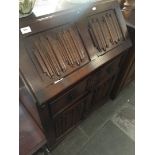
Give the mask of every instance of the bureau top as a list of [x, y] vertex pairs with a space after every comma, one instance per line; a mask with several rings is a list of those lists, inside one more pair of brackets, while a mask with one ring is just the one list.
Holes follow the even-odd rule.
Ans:
[[116, 1], [104, 2], [100, 2], [85, 4], [78, 6], [78, 5], [73, 8], [39, 17], [31, 18], [27, 20], [20, 19], [20, 75], [40, 105], [48, 101], [84, 78], [101, 66], [104, 65], [116, 57], [122, 52], [131, 46], [127, 31], [126, 25], [118, 4]]
[[[41, 18], [60, 12], [65, 12], [67, 10], [71, 9], [82, 8], [83, 5], [89, 6], [94, 2], [91, 0], [61, 0], [37, 0], [35, 3], [34, 7], [32, 11], [32, 14], [26, 17], [22, 18], [21, 17], [23, 16], [20, 16], [20, 22], [30, 22], [35, 20]], [[95, 0], [98, 1], [102, 1], [100, 0]], [[110, 0], [106, 0], [108, 1]]]

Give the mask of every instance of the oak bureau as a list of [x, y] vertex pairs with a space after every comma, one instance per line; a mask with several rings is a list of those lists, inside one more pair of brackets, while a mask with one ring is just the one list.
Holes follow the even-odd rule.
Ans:
[[24, 82], [37, 107], [42, 124], [49, 148], [53, 148], [63, 139], [66, 134], [74, 128], [86, 117], [94, 110], [105, 103], [110, 96], [117, 77], [122, 71], [122, 67], [129, 48], [131, 47], [131, 42], [128, 35], [126, 24], [120, 10], [119, 5], [116, 1], [104, 2], [101, 1], [88, 4], [78, 5], [72, 8], [39, 17], [27, 19], [28, 20], [20, 19], [20, 77]]

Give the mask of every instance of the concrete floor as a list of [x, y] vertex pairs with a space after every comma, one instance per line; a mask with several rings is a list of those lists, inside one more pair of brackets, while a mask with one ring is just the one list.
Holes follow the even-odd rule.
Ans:
[[121, 92], [118, 96], [114, 101], [111, 100], [93, 113], [75, 129], [59, 144], [57, 148], [50, 153], [50, 155], [134, 155], [135, 149], [134, 135], [135, 121], [135, 86], [133, 81], [130, 85], [123, 90]]

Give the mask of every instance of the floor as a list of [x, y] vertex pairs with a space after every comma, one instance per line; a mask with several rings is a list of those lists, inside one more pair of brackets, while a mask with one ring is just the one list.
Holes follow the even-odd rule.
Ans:
[[97, 110], [93, 113], [75, 129], [60, 143], [56, 149], [52, 151], [49, 155], [134, 155], [135, 149], [134, 133], [135, 123], [135, 88], [134, 81], [124, 89], [114, 101], [110, 100], [103, 106]]

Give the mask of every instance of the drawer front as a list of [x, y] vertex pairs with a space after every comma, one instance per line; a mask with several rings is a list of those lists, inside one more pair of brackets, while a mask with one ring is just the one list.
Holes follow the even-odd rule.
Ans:
[[111, 62], [105, 66], [99, 69], [99, 70], [96, 75], [97, 80], [96, 80], [98, 84], [108, 80], [110, 78], [117, 72], [118, 72], [119, 68], [119, 64], [121, 57], [119, 57], [115, 59]]
[[90, 96], [86, 96], [80, 99], [76, 102], [71, 105], [71, 106], [60, 113], [53, 118], [54, 122], [55, 133], [57, 141], [60, 138], [66, 133], [78, 124], [79, 122], [83, 117], [83, 115], [85, 111], [84, 108], [85, 110], [85, 104], [88, 104], [90, 98], [88, 97]]
[[90, 91], [94, 91], [95, 88], [102, 83], [103, 83], [113, 76], [115, 73], [116, 75], [116, 71], [117, 73], [119, 69], [119, 65], [121, 57], [119, 57], [115, 59], [111, 62], [103, 67], [102, 67], [91, 75], [88, 80], [87, 86], [87, 90]]
[[85, 94], [86, 86], [87, 83], [86, 80], [84, 80], [74, 86], [73, 88], [63, 95], [59, 97], [54, 101], [50, 104], [50, 108], [52, 113], [52, 115], [54, 115], [59, 112], [71, 105], [72, 103]]

